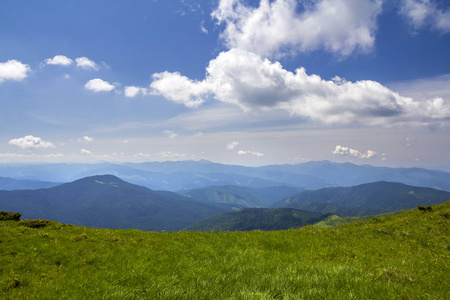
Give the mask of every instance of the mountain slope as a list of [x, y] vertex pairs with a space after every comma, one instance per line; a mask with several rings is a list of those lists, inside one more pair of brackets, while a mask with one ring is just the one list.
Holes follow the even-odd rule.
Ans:
[[282, 199], [295, 194], [301, 191], [299, 188], [284, 186], [279, 186], [255, 188], [236, 186], [212, 186], [208, 187], [178, 192], [182, 195], [207, 203], [226, 203], [234, 205], [241, 208], [269, 207], [272, 204]]
[[174, 193], [153, 191], [144, 187], [130, 184], [112, 175], [103, 175], [84, 178], [73, 182], [47, 189], [16, 191], [0, 191], [0, 210], [11, 211], [17, 211], [23, 214], [23, 218], [43, 218], [83, 226], [106, 228], [133, 228], [147, 230], [179, 230], [200, 220], [229, 210], [228, 208], [209, 204], [200, 203]]
[[[352, 187], [345, 187], [327, 188], [311, 191], [305, 191], [294, 196], [282, 200], [274, 204], [273, 207], [283, 207], [288, 208], [305, 209], [316, 206], [312, 211], [323, 213], [326, 212], [350, 216], [358, 216], [385, 212], [416, 207], [419, 205], [429, 205], [442, 203], [450, 200], [450, 193], [433, 189], [410, 186], [399, 183], [385, 182], [376, 182], [374, 183], [364, 184]], [[362, 207], [362, 210], [354, 209], [354, 208]], [[327, 205], [318, 205], [318, 203]]]
[[285, 208], [276, 209], [256, 208], [247, 208], [239, 211], [220, 214], [198, 222], [186, 228], [186, 230], [195, 231], [227, 231], [274, 230], [282, 230], [300, 227], [318, 222], [328, 217], [330, 215], [326, 215], [298, 210]]
[[8, 191], [15, 190], [36, 189], [47, 188], [59, 185], [60, 183], [42, 181], [34, 180], [30, 180], [16, 179], [8, 177], [0, 177], [0, 190], [10, 190]]

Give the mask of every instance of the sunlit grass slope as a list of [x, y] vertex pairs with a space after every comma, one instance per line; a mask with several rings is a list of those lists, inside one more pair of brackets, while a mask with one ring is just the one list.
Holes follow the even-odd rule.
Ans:
[[95, 229], [52, 223], [40, 228], [25, 227], [43, 225], [37, 222], [0, 221], [0, 298], [11, 299], [237, 299], [450, 299], [450, 203], [434, 206], [431, 211], [415, 209], [399, 215], [376, 218], [362, 222], [355, 222], [331, 228], [304, 227], [300, 229], [283, 231], [219, 232], [180, 232], [158, 233], [133, 230], [117, 230]]

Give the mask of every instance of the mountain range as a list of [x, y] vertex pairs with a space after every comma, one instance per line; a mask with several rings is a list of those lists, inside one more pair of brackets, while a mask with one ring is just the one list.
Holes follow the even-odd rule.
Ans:
[[231, 206], [215, 204], [201, 203], [175, 193], [166, 191], [154, 191], [144, 187], [128, 183], [112, 175], [102, 175], [85, 178], [72, 182], [45, 189], [32, 190], [0, 191], [0, 210], [16, 212], [20, 212], [23, 218], [35, 218], [52, 220], [76, 225], [103, 228], [131, 228], [155, 231], [165, 230], [170, 231], [180, 230], [202, 219], [231, 210]]
[[351, 186], [380, 181], [398, 182], [413, 186], [428, 187], [440, 190], [450, 191], [450, 173], [441, 171], [418, 168], [396, 168], [378, 167], [367, 165], [359, 165], [348, 163], [336, 163], [328, 161], [315, 161], [291, 165], [275, 165], [259, 167], [250, 167], [219, 164], [204, 160], [194, 161], [127, 163], [118, 164], [108, 163], [86, 164], [0, 164], [0, 176], [21, 179], [55, 182], [69, 182], [93, 175], [111, 174], [121, 178], [131, 183], [141, 185], [154, 190], [164, 190], [173, 191], [188, 190], [212, 186], [219, 186], [230, 185], [244, 187], [256, 187], [287, 186], [310, 190], [328, 187]]
[[213, 186], [178, 192], [179, 194], [207, 203], [223, 203], [230, 204], [238, 208], [265, 208], [282, 199], [298, 193], [302, 191], [302, 189], [288, 186], [276, 186], [257, 188], [234, 186]]
[[[218, 164], [202, 160], [197, 161], [131, 163], [117, 164], [106, 163], [88, 164], [44, 164], [40, 165], [0, 164], [0, 191], [0, 210], [19, 212], [26, 218], [48, 219], [77, 225], [107, 228], [133, 228], [159, 231], [163, 230], [172, 231], [184, 229], [199, 221], [228, 212], [237, 213], [220, 216], [213, 223], [232, 224], [224, 219], [255, 215], [270, 219], [281, 214], [279, 210], [269, 210], [238, 212], [244, 208], [289, 208], [311, 213], [345, 216], [366, 216], [424, 205], [438, 204], [450, 200], [450, 173], [424, 169], [381, 168], [365, 165], [339, 164], [326, 161], [304, 163], [296, 165], [278, 165], [259, 167], [248, 167]], [[245, 228], [259, 228], [260, 223], [255, 223], [253, 227], [246, 222]], [[114, 175], [101, 175], [110, 172]]]
[[277, 208], [292, 208], [321, 213], [331, 213], [342, 216], [359, 216], [376, 214], [411, 208], [421, 205], [423, 206], [443, 203], [450, 200], [450, 192], [435, 190], [436, 189], [418, 187], [397, 183], [381, 181], [349, 187], [336, 187], [305, 191], [284, 199], [273, 204], [272, 207]]

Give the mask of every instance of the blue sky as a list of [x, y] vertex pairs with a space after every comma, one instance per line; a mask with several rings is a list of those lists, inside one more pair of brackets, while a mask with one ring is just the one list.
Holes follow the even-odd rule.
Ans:
[[0, 1], [0, 162], [36, 162], [153, 161], [203, 159], [232, 164], [261, 165], [322, 160], [386, 166], [422, 166], [440, 168], [450, 165], [450, 6], [449, 1], [427, 0], [303, 0], [248, 1], [238, 0], [197, 1], [191, 0], [141, 1], [11, 1]]

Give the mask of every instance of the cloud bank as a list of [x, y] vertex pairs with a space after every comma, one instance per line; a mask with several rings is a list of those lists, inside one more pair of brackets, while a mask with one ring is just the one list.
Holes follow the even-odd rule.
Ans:
[[290, 115], [325, 124], [350, 124], [354, 123], [372, 126], [388, 126], [405, 124], [426, 125], [438, 125], [450, 119], [450, 105], [441, 98], [436, 98], [418, 102], [408, 97], [404, 97], [377, 82], [368, 80], [353, 82], [349, 82], [338, 77], [326, 81], [317, 75], [308, 75], [303, 67], [292, 72], [285, 70], [280, 63], [264, 59], [254, 53], [238, 49], [232, 49], [228, 51], [220, 53], [217, 58], [211, 60], [206, 70], [206, 78], [202, 81], [194, 81], [178, 73], [162, 72], [153, 75], [154, 80], [151, 85], [155, 93], [160, 94], [172, 101], [183, 104], [188, 107], [197, 107], [211, 97], [219, 101], [237, 105], [245, 110], [264, 109], [279, 109], [287, 111]]
[[29, 135], [24, 137], [16, 139], [10, 139], [9, 144], [17, 146], [23, 149], [44, 148], [53, 148], [55, 147], [53, 143], [46, 141], [42, 140], [41, 138], [32, 136], [33, 135]]

